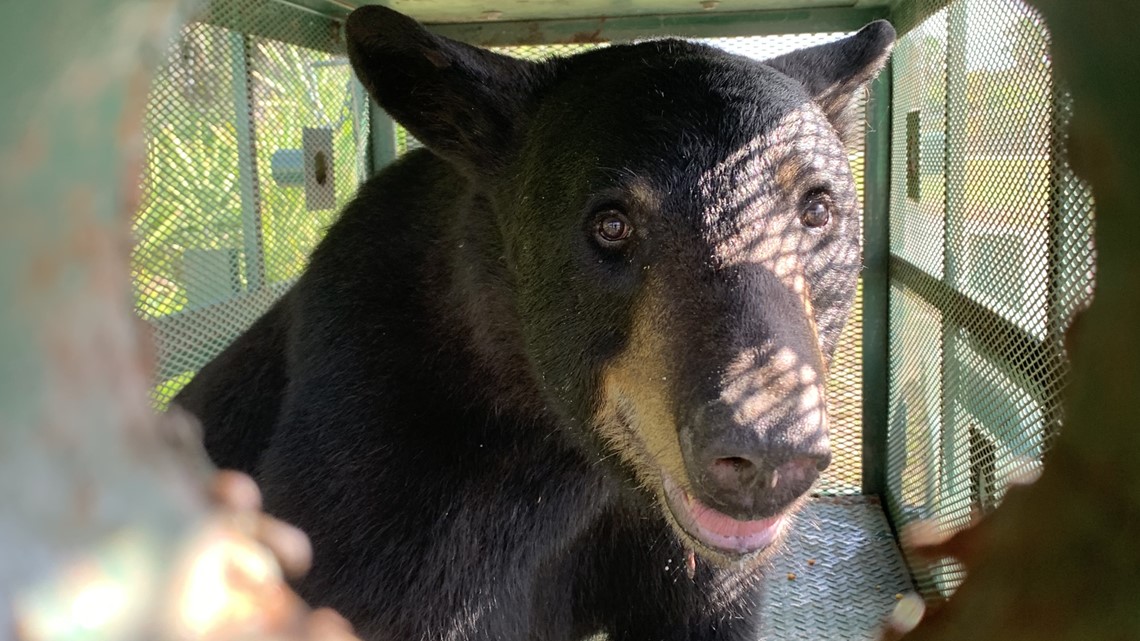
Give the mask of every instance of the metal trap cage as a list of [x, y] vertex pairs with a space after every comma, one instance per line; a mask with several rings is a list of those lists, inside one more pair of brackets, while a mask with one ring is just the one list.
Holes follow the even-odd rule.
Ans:
[[153, 83], [145, 116], [147, 154], [140, 207], [132, 225], [136, 244], [131, 263], [139, 315], [153, 325], [159, 362], [153, 397], [160, 408], [201, 368], [267, 310], [302, 273], [309, 254], [368, 172], [368, 100], [350, 70], [332, 21], [272, 3], [215, 2], [181, 29]]
[[[918, 21], [900, 42], [893, 59], [890, 239], [889, 401], [884, 490], [897, 525], [937, 518], [950, 528], [965, 527], [974, 512], [994, 509], [1013, 478], [1038, 471], [1064, 419], [1059, 411], [1068, 373], [1062, 338], [1075, 312], [1091, 300], [1094, 274], [1092, 193], [1073, 174], [1064, 155], [1070, 101], [1051, 73], [1048, 32], [1034, 11], [1015, 1], [960, 0]], [[962, 577], [960, 568], [944, 563], [916, 576], [923, 590], [948, 595]]]
[[[606, 15], [619, 3], [504, 2], [388, 2], [444, 35], [530, 59], [566, 55], [608, 43], [667, 35], [694, 38], [759, 60], [847, 35], [873, 19], [889, 18], [900, 34], [890, 63], [859, 106], [865, 134], [848, 152], [863, 207], [863, 269], [856, 304], [837, 349], [828, 384], [834, 460], [799, 519], [788, 547], [769, 563], [765, 639], [872, 639], [900, 594], [916, 589], [929, 598], [950, 596], [963, 578], [963, 568], [949, 561], [931, 565], [901, 553], [898, 532], [914, 522], [932, 520], [953, 531], [1000, 504], [1012, 481], [1040, 469], [1065, 421], [1060, 408], [1070, 371], [1063, 339], [1075, 313], [1092, 301], [1095, 271], [1093, 195], [1065, 160], [1072, 101], [1053, 73], [1050, 35], [1041, 17], [1021, 0], [854, 0], [843, 8], [828, 3], [758, 0], [741, 9], [716, 2], [620, 3], [621, 16]], [[148, 94], [144, 117], [145, 147], [130, 266], [135, 312], [152, 330], [157, 350], [149, 400], [160, 411], [189, 379], [271, 306], [302, 273], [308, 256], [360, 183], [419, 143], [368, 100], [344, 55], [343, 18], [363, 0], [208, 0], [197, 7], [168, 48]]]
[[[864, 207], [864, 272], [855, 309], [839, 344], [829, 383], [834, 461], [816, 490], [820, 498], [800, 521], [799, 541], [820, 557], [807, 567], [792, 546], [771, 565], [770, 638], [870, 638], [898, 595], [914, 586], [927, 595], [949, 595], [962, 575], [954, 564], [904, 568], [890, 534], [917, 520], [940, 519], [947, 528], [963, 527], [974, 513], [996, 507], [1010, 479], [1039, 468], [1062, 421], [1059, 409], [1067, 372], [1061, 338], [1073, 313], [1090, 300], [1093, 280], [1092, 195], [1063, 161], [1069, 102], [1051, 74], [1048, 33], [1039, 17], [1019, 0], [913, 1], [891, 7], [666, 15], [655, 20], [633, 17], [597, 22], [570, 18], [529, 20], [523, 15], [438, 16], [433, 28], [444, 34], [531, 59], [567, 55], [608, 42], [662, 35], [685, 35], [760, 60], [839, 37], [878, 17], [892, 17], [901, 34], [891, 65], [860, 106], [867, 131], [849, 154]], [[146, 121], [148, 160], [142, 181], [144, 198], [134, 225], [138, 244], [132, 262], [138, 313], [154, 327], [160, 354], [153, 400], [161, 408], [190, 376], [270, 306], [302, 271], [307, 255], [362, 179], [420, 143], [369, 103], [346, 64], [339, 28], [344, 3], [213, 0], [172, 45], [151, 94]], [[325, 155], [323, 182], [313, 157]]]

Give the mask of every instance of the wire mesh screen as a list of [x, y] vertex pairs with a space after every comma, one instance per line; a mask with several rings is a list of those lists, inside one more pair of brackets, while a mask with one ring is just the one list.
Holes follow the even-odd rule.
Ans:
[[[367, 104], [333, 38], [332, 23], [291, 15], [285, 6], [266, 0], [233, 0], [210, 3], [203, 20], [185, 26], [152, 90], [146, 118], [148, 157], [143, 182], [143, 201], [134, 226], [138, 245], [132, 261], [139, 313], [153, 325], [160, 354], [154, 398], [162, 407], [196, 372], [268, 308], [303, 270], [308, 255], [364, 176]], [[862, 462], [862, 289], [837, 350], [829, 383], [834, 460], [819, 486], [820, 493], [856, 493], [861, 490]], [[805, 34], [801, 35], [710, 39], [707, 43], [759, 60], [838, 38], [845, 34]], [[546, 45], [501, 48], [504, 53], [535, 59], [576, 53], [597, 45]], [[851, 165], [862, 194], [864, 155], [862, 144], [851, 150]], [[420, 145], [398, 125], [395, 132], [399, 154]]]
[[209, 4], [200, 19], [183, 27], [151, 89], [145, 120], [147, 156], [142, 182], [142, 200], [133, 224], [136, 246], [132, 259], [137, 313], [152, 324], [159, 353], [154, 399], [161, 408], [195, 372], [262, 314], [304, 269], [307, 257], [365, 174], [368, 106], [334, 37], [333, 22], [291, 12], [286, 6], [266, 0], [242, 0]]
[[[831, 371], [828, 386], [833, 461], [817, 486], [817, 491], [822, 494], [854, 494], [862, 491], [862, 287], [860, 283], [854, 309], [838, 344]], [[707, 44], [758, 60], [768, 59], [797, 49], [836, 40], [848, 34], [841, 33], [820, 33], [770, 36], [716, 38], [703, 40]], [[504, 47], [497, 50], [503, 53], [533, 60], [570, 55], [602, 45], [587, 44]], [[860, 197], [862, 197], [864, 168], [864, 147], [861, 141], [850, 152], [850, 161]], [[398, 124], [396, 128], [397, 152], [401, 154], [419, 147], [420, 143]], [[863, 119], [864, 100], [859, 100], [859, 120]]]
[[[891, 200], [890, 397], [888, 463], [888, 504], [897, 525], [934, 518], [952, 530], [965, 526], [973, 515], [996, 507], [1012, 478], [1038, 470], [1061, 423], [1060, 402], [1068, 371], [1061, 340], [1074, 312], [1090, 300], [1093, 285], [1092, 198], [1064, 161], [1065, 132], [1071, 106], [1052, 78], [1048, 34], [1040, 17], [1019, 0], [956, 0], [917, 24], [898, 42], [893, 59], [892, 189]], [[914, 563], [920, 588], [928, 594], [949, 594], [962, 579], [961, 567], [949, 562], [928, 569]]]

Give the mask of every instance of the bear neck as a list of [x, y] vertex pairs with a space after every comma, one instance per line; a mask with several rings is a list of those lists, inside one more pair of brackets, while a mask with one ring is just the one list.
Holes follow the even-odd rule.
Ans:
[[496, 414], [513, 413], [518, 420], [549, 424], [552, 429], [559, 422], [550, 410], [535, 379], [530, 361], [526, 354], [519, 314], [512, 287], [513, 277], [504, 260], [504, 245], [495, 217], [491, 198], [468, 178], [467, 187], [454, 210], [442, 244], [442, 257], [433, 263], [441, 268], [440, 277], [445, 280], [443, 304], [437, 311], [437, 317], [443, 320], [445, 332], [450, 333], [469, 355], [471, 384], [485, 391], [484, 396]]

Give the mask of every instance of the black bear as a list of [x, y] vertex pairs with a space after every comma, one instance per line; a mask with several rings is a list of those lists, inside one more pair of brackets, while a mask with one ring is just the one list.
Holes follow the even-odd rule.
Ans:
[[843, 138], [858, 131], [852, 100], [883, 66], [896, 35], [887, 22], [872, 23], [851, 37], [760, 63], [707, 46], [673, 39], [610, 46], [543, 63], [518, 60], [433, 35], [410, 18], [370, 5], [352, 12], [345, 26], [351, 65], [376, 101], [428, 148], [409, 153], [366, 183], [315, 251], [305, 273], [281, 301], [194, 379], [175, 401], [202, 420], [208, 452], [219, 466], [250, 471], [263, 487], [267, 511], [306, 530], [314, 544], [314, 567], [297, 587], [312, 604], [336, 607], [366, 639], [577, 639], [602, 632], [615, 639], [753, 639], [760, 561], [778, 543], [791, 515], [829, 461], [824, 379], [837, 338], [850, 312], [860, 265], [859, 210]]

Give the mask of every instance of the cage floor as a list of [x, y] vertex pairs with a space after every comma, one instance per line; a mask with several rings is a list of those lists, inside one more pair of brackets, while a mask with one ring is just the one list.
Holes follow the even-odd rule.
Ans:
[[817, 497], [802, 510], [781, 553], [771, 560], [762, 621], [762, 641], [872, 640], [877, 638], [883, 621], [896, 605], [896, 595], [915, 589], [879, 501], [872, 497]]

